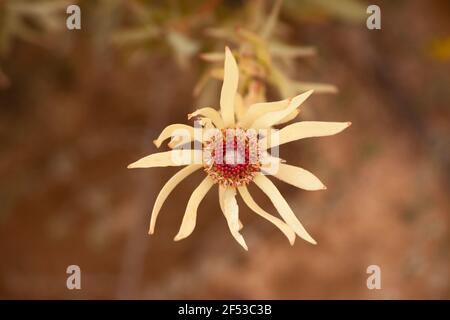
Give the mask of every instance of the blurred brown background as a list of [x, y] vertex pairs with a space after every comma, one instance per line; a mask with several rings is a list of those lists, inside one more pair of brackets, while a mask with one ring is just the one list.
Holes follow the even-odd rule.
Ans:
[[[232, 238], [218, 205], [217, 191], [211, 191], [200, 206], [197, 227], [190, 237], [178, 243], [171, 241], [179, 228], [188, 198], [203, 175], [199, 172], [179, 185], [163, 207], [154, 236], [147, 235], [150, 212], [159, 189], [178, 168], [127, 170], [126, 165], [157, 150], [151, 142], [169, 123], [188, 123], [185, 115], [200, 105], [191, 93], [205, 66], [196, 54], [213, 46], [224, 47], [203, 36], [202, 28], [230, 22], [245, 5], [240, 1], [78, 1], [82, 11], [82, 30], [69, 32], [65, 27], [67, 1], [52, 8], [47, 1], [4, 1], [0, 2], [1, 45], [0, 76], [0, 298], [40, 299], [45, 298], [103, 298], [174, 299], [179, 298], [354, 299], [450, 299], [449, 215], [450, 167], [450, 87], [450, 5], [448, 1], [372, 1], [382, 8], [382, 30], [368, 30], [365, 25], [367, 1], [351, 1], [301, 1], [285, 3], [279, 20], [290, 29], [285, 38], [288, 43], [316, 46], [318, 56], [297, 61], [290, 71], [293, 78], [334, 84], [341, 90], [335, 95], [313, 95], [301, 116], [302, 120], [353, 121], [353, 126], [338, 136], [294, 142], [281, 148], [280, 156], [315, 173], [329, 188], [324, 192], [308, 192], [274, 181], [319, 245], [312, 246], [298, 238], [293, 248], [277, 229], [251, 212], [240, 200], [239, 205], [249, 252], [245, 252]], [[189, 41], [186, 51], [169, 42], [166, 33], [135, 35], [130, 44], [120, 41], [123, 28], [142, 25], [150, 33], [153, 27], [179, 30]], [[82, 267], [82, 291], [66, 289], [66, 267], [74, 263]], [[373, 263], [382, 267], [382, 290], [368, 290], [366, 268]], [[275, 213], [268, 199], [252, 186], [255, 197], [269, 212]], [[20, 2], [25, 8], [11, 9], [11, 4]]]

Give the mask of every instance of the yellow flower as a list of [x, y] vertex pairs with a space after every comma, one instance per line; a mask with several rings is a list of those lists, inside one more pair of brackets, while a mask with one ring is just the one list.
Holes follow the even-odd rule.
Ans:
[[[154, 233], [156, 219], [164, 202], [175, 187], [184, 179], [192, 173], [203, 168], [206, 174], [205, 178], [193, 192], [188, 202], [181, 226], [174, 240], [178, 241], [187, 237], [192, 233], [196, 225], [197, 209], [203, 198], [214, 185], [218, 186], [219, 203], [228, 224], [231, 234], [243, 248], [247, 250], [247, 246], [240, 232], [242, 225], [239, 219], [239, 210], [236, 199], [237, 192], [252, 211], [271, 222], [283, 232], [293, 245], [296, 235], [315, 245], [315, 240], [309, 235], [277, 188], [265, 175], [270, 175], [299, 188], [307, 190], [321, 190], [326, 188], [320, 180], [307, 170], [286, 164], [280, 158], [270, 155], [267, 150], [292, 141], [305, 138], [333, 135], [342, 131], [349, 126], [350, 122], [331, 122], [301, 121], [286, 126], [278, 131], [272, 127], [291, 120], [298, 112], [298, 108], [312, 93], [312, 89], [291, 99], [272, 102], [257, 103], [247, 107], [243, 105], [242, 98], [237, 91], [238, 87], [239, 70], [232, 53], [227, 47], [225, 51], [224, 76], [220, 99], [220, 111], [210, 108], [202, 108], [189, 115], [189, 118], [200, 117], [202, 127], [174, 124], [166, 127], [154, 142], [158, 148], [166, 139], [171, 138], [169, 145], [173, 150], [149, 155], [129, 165], [128, 168], [142, 168], [186, 165], [182, 169], [169, 179], [160, 192], [155, 202], [152, 213], [149, 234]], [[282, 218], [282, 220], [266, 212], [254, 201], [247, 188], [248, 184], [254, 182], [270, 199]], [[195, 141], [200, 141], [201, 148], [183, 149], [187, 142], [196, 144]]]

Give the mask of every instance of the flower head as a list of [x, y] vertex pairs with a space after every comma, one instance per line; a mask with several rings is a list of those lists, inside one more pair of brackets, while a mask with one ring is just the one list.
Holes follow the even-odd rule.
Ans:
[[[278, 157], [268, 153], [268, 149], [274, 149], [283, 144], [300, 139], [333, 135], [342, 131], [349, 126], [350, 122], [331, 122], [301, 121], [286, 126], [278, 131], [272, 127], [290, 121], [297, 116], [299, 106], [312, 94], [311, 90], [290, 99], [273, 102], [262, 102], [246, 106], [238, 91], [239, 69], [230, 49], [225, 48], [224, 78], [220, 99], [220, 111], [208, 107], [197, 110], [187, 117], [199, 119], [194, 127], [182, 124], [173, 124], [165, 128], [154, 142], [158, 148], [166, 139], [172, 138], [168, 145], [173, 150], [149, 155], [129, 165], [128, 168], [141, 168], [175, 166], [186, 166], [169, 179], [160, 192], [153, 207], [149, 233], [154, 233], [157, 216], [164, 202], [175, 187], [190, 174], [202, 168], [207, 175], [193, 192], [188, 202], [179, 232], [175, 237], [175, 242], [188, 237], [193, 231], [196, 225], [197, 209], [203, 198], [212, 187], [217, 185], [219, 190], [219, 204], [228, 224], [231, 233], [240, 245], [247, 250], [246, 242], [240, 233], [242, 226], [239, 219], [239, 210], [235, 195], [239, 193], [244, 201], [252, 211], [271, 222], [283, 232], [293, 245], [296, 235], [309, 242], [315, 244], [315, 240], [309, 235], [277, 188], [266, 175], [271, 175], [296, 187], [307, 190], [322, 190], [326, 188], [320, 180], [307, 170], [287, 164]], [[247, 188], [249, 183], [255, 183], [269, 198], [279, 213], [282, 220], [266, 212], [254, 201]]]
[[247, 185], [252, 181], [255, 176], [260, 170], [260, 163], [258, 155], [257, 134], [253, 131], [245, 131], [241, 129], [224, 129], [216, 131], [218, 132], [203, 144], [203, 157], [204, 169], [208, 176], [221, 186], [228, 187], [237, 187]]

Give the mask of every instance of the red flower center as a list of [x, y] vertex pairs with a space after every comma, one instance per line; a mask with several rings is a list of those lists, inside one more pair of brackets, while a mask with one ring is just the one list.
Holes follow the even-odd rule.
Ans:
[[256, 135], [249, 134], [240, 129], [223, 129], [220, 133], [215, 136], [205, 144], [204, 150], [206, 153], [205, 170], [214, 181], [225, 186], [232, 186], [236, 187], [248, 184], [259, 170], [260, 165], [258, 158], [258, 153]]

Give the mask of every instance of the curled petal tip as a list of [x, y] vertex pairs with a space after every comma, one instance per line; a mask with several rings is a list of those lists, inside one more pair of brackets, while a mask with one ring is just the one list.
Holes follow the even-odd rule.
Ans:
[[313, 245], [317, 245], [317, 241], [313, 239], [309, 234], [307, 237], [302, 237], [304, 240]]
[[348, 127], [352, 125], [352, 122], [347, 122], [347, 125]]
[[129, 169], [130, 169], [134, 168], [133, 164], [134, 163], [130, 164], [126, 167]]
[[162, 143], [157, 140], [153, 140], [154, 145], [158, 148], [159, 148], [161, 144]]
[[181, 236], [177, 234], [174, 238], [175, 243], [176, 242], [181, 240], [185, 238], [186, 237]]
[[322, 188], [322, 190], [327, 190], [327, 187], [324, 185]]
[[306, 237], [302, 237], [304, 240], [312, 244], [313, 245], [317, 245], [317, 241], [308, 234], [307, 233]]
[[191, 113], [187, 115], [188, 120], [190, 120], [193, 116]]
[[310, 89], [312, 90], [308, 90], [306, 93], [307, 95], [307, 99], [311, 97], [313, 94], [315, 90], [314, 89]]

